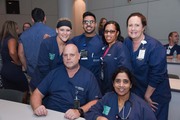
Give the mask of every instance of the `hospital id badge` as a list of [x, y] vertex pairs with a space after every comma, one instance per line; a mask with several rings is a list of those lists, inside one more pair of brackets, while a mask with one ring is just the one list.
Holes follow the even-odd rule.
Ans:
[[170, 49], [167, 49], [166, 52], [166, 54], [170, 54]]
[[88, 60], [88, 51], [86, 50], [82, 50], [80, 51], [81, 59], [82, 60]]
[[137, 59], [141, 60], [144, 59], [145, 53], [146, 50], [144, 49], [140, 49]]

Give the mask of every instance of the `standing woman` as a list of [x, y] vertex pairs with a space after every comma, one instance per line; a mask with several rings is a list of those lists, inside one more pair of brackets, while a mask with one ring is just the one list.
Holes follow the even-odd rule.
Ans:
[[23, 72], [22, 71], [22, 67], [19, 59], [18, 56], [17, 47], [18, 49], [18, 26], [16, 22], [7, 20], [3, 25], [0, 38], [1, 42], [1, 47], [2, 65], [1, 76], [2, 76], [4, 88], [7, 89], [13, 89], [18, 90], [24, 92], [28, 91], [28, 82]]
[[38, 62], [37, 67], [35, 71], [37, 73], [35, 73], [36, 75], [32, 77], [30, 84], [33, 91], [41, 81], [49, 72], [55, 68], [56, 68], [62, 64], [63, 64], [62, 58], [62, 54], [65, 46], [67, 42], [70, 38], [71, 32], [72, 32], [72, 28], [71, 21], [67, 18], [62, 18], [58, 20], [56, 27], [56, 31], [57, 35], [53, 37], [50, 37], [44, 40], [43, 41], [41, 44], [38, 58]]
[[111, 79], [113, 74], [117, 68], [121, 66], [125, 66], [130, 69], [131, 69], [130, 53], [129, 52], [126, 46], [119, 41], [121, 30], [120, 32], [120, 27], [118, 23], [115, 21], [109, 21], [105, 24], [104, 29], [104, 36], [103, 36], [107, 44], [107, 45], [105, 48], [104, 53], [101, 60], [102, 60], [102, 72], [101, 70], [102, 86], [101, 84], [102, 88], [101, 89], [103, 94], [106, 94], [104, 93], [108, 92], [112, 91], [113, 88]]
[[149, 36], [144, 33], [147, 22], [145, 16], [140, 13], [132, 13], [127, 19], [127, 23], [128, 36], [125, 40], [124, 43], [128, 48], [130, 52], [132, 60], [131, 59], [132, 63], [133, 72], [137, 81], [137, 87], [136, 87], [134, 92], [141, 97], [147, 101], [155, 113], [156, 116], [158, 120], [166, 120], [168, 119], [168, 115], [169, 103], [171, 98], [171, 94], [169, 82], [167, 72], [166, 51], [162, 44], [157, 40]]
[[98, 32], [100, 36], [103, 36], [104, 32], [104, 25], [106, 24], [107, 20], [106, 18], [101, 18], [99, 24], [98, 28]]

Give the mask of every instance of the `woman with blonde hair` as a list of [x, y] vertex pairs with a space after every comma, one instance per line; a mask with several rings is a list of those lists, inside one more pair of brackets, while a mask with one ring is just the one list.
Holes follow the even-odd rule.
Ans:
[[70, 38], [72, 30], [72, 26], [71, 21], [67, 18], [60, 18], [57, 23], [56, 27], [56, 31], [57, 35], [53, 37], [50, 37], [44, 40], [43, 41], [41, 44], [38, 59], [37, 68], [35, 69], [36, 73], [36, 75], [32, 77], [32, 79], [30, 83], [30, 86], [32, 90], [33, 91], [45, 76], [52, 70], [56, 68], [62, 64], [63, 64], [62, 57], [63, 50], [67, 42]]

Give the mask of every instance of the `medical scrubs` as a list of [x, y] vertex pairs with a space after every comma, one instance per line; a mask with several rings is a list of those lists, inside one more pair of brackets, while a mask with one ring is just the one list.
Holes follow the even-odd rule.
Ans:
[[[152, 95], [151, 97], [152, 101], [156, 102], [160, 105], [157, 105], [158, 109], [155, 113], [158, 120], [164, 120], [168, 119], [166, 118], [168, 114], [168, 106], [171, 98], [171, 94], [168, 76], [167, 71], [166, 52], [165, 48], [160, 42], [153, 38], [145, 34], [145, 39], [146, 43], [145, 44], [141, 44], [137, 50], [133, 52], [133, 46], [132, 39], [128, 37], [125, 39], [124, 44], [126, 45], [130, 52], [132, 60], [131, 59], [132, 63], [133, 73], [135, 77], [136, 81], [136, 87], [134, 92], [139, 96], [144, 99], [144, 96], [148, 85], [154, 88], [155, 88], [155, 90]], [[144, 55], [142, 58], [143, 54], [139, 55], [141, 50], [145, 50]], [[165, 106], [167, 107], [162, 107]]]
[[152, 110], [148, 104], [142, 99], [133, 93], [130, 94], [130, 99], [125, 102], [124, 109], [122, 108], [120, 112], [119, 113], [118, 102], [118, 95], [114, 92], [109, 92], [100, 100], [93, 106], [90, 109], [85, 115], [85, 119], [88, 120], [96, 120], [98, 116], [102, 116], [107, 118], [109, 120], [121, 120], [121, 118], [126, 118], [129, 120], [156, 120], [156, 118]]
[[89, 37], [89, 38], [84, 35], [86, 34], [81, 34], [83, 35], [77, 36], [75, 37], [70, 40], [69, 43], [71, 43], [75, 44], [78, 48], [79, 52], [86, 51], [83, 53], [87, 54], [83, 56], [81, 53], [81, 55], [80, 64], [91, 71], [95, 76], [98, 81], [99, 85], [101, 84], [100, 77], [101, 64], [100, 57], [102, 56], [103, 52], [104, 42], [103, 42], [101, 37], [98, 35], [93, 36], [95, 37]]
[[96, 99], [101, 98], [101, 94], [96, 80], [94, 76], [90, 71], [85, 68], [81, 66], [80, 68], [75, 75], [71, 78], [69, 78], [68, 74], [64, 65], [61, 66], [51, 71], [43, 80], [38, 86], [38, 88], [40, 91], [45, 97], [44, 104], [47, 108], [58, 111], [62, 112], [66, 112], [69, 109], [73, 109], [74, 107], [74, 99], [77, 97], [80, 101], [80, 106], [82, 106], [91, 101]]
[[[170, 49], [169, 44], [165, 44], [167, 45], [164, 45], [166, 49], [166, 55], [169, 56], [173, 56], [174, 51], [176, 50], [178, 56], [179, 53], [180, 55], [180, 46], [176, 44], [171, 48]], [[168, 53], [168, 51], [169, 51], [169, 52]]]
[[[103, 54], [106, 55], [102, 57], [102, 63], [103, 75], [102, 82], [103, 94], [106, 94], [104, 93], [109, 92], [113, 90], [112, 81], [112, 77], [113, 73], [117, 70], [118, 67], [123, 66], [129, 68], [130, 70], [132, 69], [131, 66], [131, 61], [130, 54], [126, 46], [120, 42], [118, 41], [116, 41], [109, 49], [107, 53], [108, 54]], [[108, 45], [105, 50], [105, 52], [108, 48]]]
[[56, 36], [56, 31], [53, 29], [47, 26], [43, 23], [42, 22], [38, 22], [36, 23], [30, 28], [22, 33], [20, 37], [19, 42], [23, 44], [24, 52], [26, 58], [27, 68], [27, 72], [29, 76], [32, 76], [34, 74], [34, 70], [35, 70], [37, 64], [39, 51], [41, 43], [42, 42], [44, 38], [43, 38], [45, 34], [47, 34], [51, 36], [52, 38], [52, 36]]
[[35, 71], [34, 75], [35, 74], [32, 78], [30, 84], [32, 89], [37, 87], [37, 86], [46, 75], [52, 70], [56, 68], [62, 64], [63, 64], [62, 56], [61, 56], [59, 52], [59, 48], [57, 43], [56, 36], [52, 37], [51, 37], [42, 41], [40, 48], [37, 67], [35, 70]]

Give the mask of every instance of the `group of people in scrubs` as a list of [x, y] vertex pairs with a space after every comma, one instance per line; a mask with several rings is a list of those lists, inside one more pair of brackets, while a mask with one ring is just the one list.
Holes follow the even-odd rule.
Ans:
[[[119, 24], [115, 21], [111, 20], [106, 22], [103, 28], [103, 33], [102, 37], [95, 33], [95, 28], [97, 27], [96, 18], [94, 14], [90, 12], [84, 12], [82, 24], [83, 25], [84, 33], [74, 37], [70, 40], [72, 28], [71, 21], [66, 18], [61, 18], [57, 23], [55, 36], [46, 35], [39, 46], [39, 53], [35, 70], [36, 71], [32, 77], [31, 84], [32, 89], [31, 103], [34, 114], [39, 115], [37, 116], [47, 115], [47, 108], [63, 112], [65, 112], [65, 117], [69, 119], [75, 119], [81, 116], [88, 120], [134, 120], [168, 120], [168, 112], [171, 95], [167, 72], [166, 51], [163, 45], [156, 39], [147, 35], [145, 31], [147, 23], [145, 16], [140, 13], [131, 13], [126, 22], [128, 36], [121, 43], [121, 32]], [[74, 108], [74, 101], [79, 100], [78, 108]], [[21, 37], [23, 37], [23, 32]]]
[[[166, 51], [163, 45], [157, 40], [145, 34], [145, 30], [147, 23], [146, 19], [144, 15], [140, 13], [132, 13], [127, 19], [126, 23], [127, 27], [128, 37], [124, 40], [123, 44], [127, 48], [122, 50], [128, 49], [130, 56], [130, 60], [129, 65], [131, 63], [132, 69], [128, 69], [132, 73], [134, 77], [136, 82], [134, 88], [133, 85], [132, 78], [127, 71], [128, 66], [117, 68], [111, 82], [112, 82], [114, 91], [106, 94], [102, 99], [97, 102], [98, 103], [91, 108], [86, 115], [86, 119], [93, 120], [93, 119], [100, 120], [106, 120], [110, 119], [114, 120], [118, 119], [119, 120], [124, 120], [128, 119], [133, 120], [167, 120], [168, 118], [169, 103], [171, 98], [171, 95], [169, 83], [167, 71]], [[110, 29], [106, 23], [104, 28], [105, 30], [104, 32], [105, 40], [110, 43], [107, 34], [111, 34], [112, 38], [114, 33], [115, 35], [117, 30], [114, 30], [112, 26]], [[111, 65], [109, 69], [113, 70]], [[108, 52], [103, 53], [108, 55]], [[126, 57], [129, 55], [126, 53]], [[109, 57], [112, 55], [110, 53]], [[112, 63], [115, 64], [115, 62]]]

